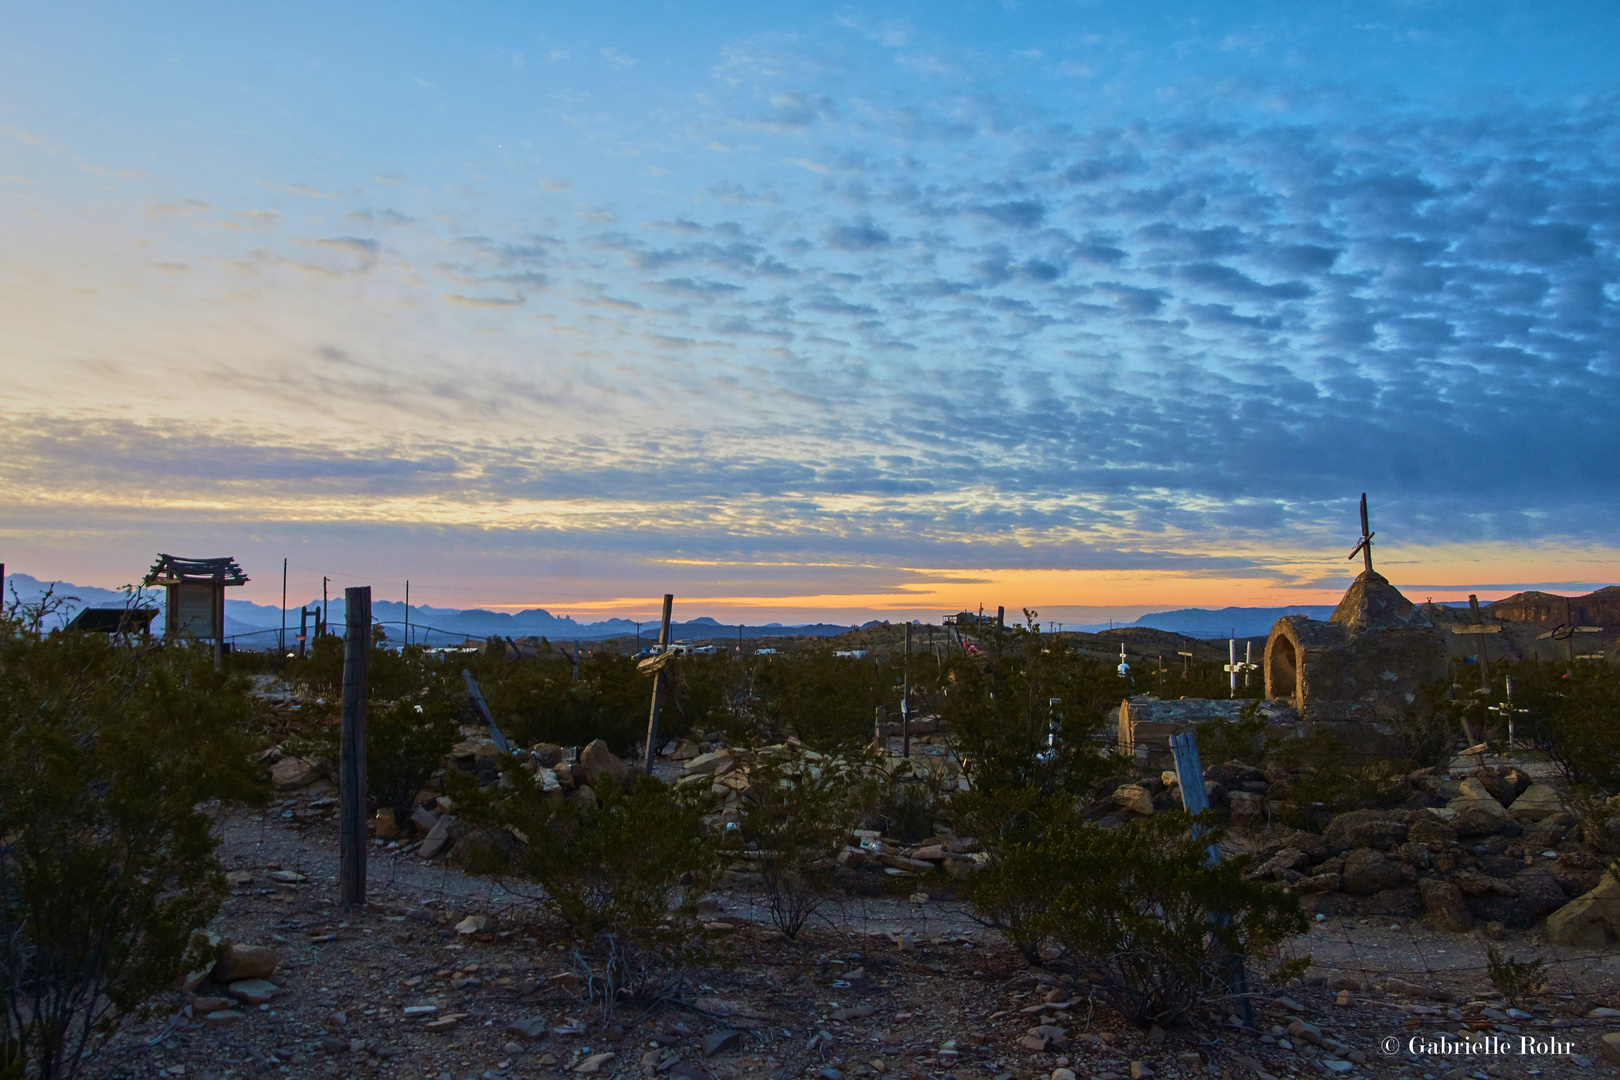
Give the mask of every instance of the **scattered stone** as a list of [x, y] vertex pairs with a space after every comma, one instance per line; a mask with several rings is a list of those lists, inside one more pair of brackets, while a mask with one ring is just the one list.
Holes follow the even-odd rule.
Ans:
[[741, 1039], [741, 1032], [733, 1029], [727, 1029], [710, 1033], [703, 1036], [701, 1043], [703, 1056], [707, 1058], [712, 1057], [726, 1050], [734, 1048]]
[[214, 982], [223, 984], [246, 979], [262, 979], [274, 973], [279, 963], [279, 957], [275, 950], [265, 946], [241, 945], [233, 943], [227, 947], [211, 971], [210, 976]]
[[730, 752], [723, 748], [709, 753], [701, 754], [686, 762], [685, 771], [687, 775], [700, 775], [719, 776], [730, 770], [734, 763]]
[[441, 1032], [449, 1030], [458, 1025], [463, 1016], [456, 1014], [450, 1014], [430, 1021], [423, 1026], [425, 1031], [434, 1032]]
[[1620, 1066], [1620, 1032], [1612, 1032], [1603, 1036], [1600, 1042], [1600, 1052], [1603, 1059], [1611, 1064]]
[[1512, 802], [1508, 809], [1511, 816], [1520, 821], [1537, 822], [1564, 812], [1565, 808], [1556, 789], [1544, 783], [1533, 783]]
[[489, 924], [489, 918], [484, 915], [469, 915], [456, 924], [454, 928], [457, 934], [465, 936], [484, 932]]
[[1075, 1072], [1068, 1068], [1061, 1067], [1054, 1070], [1051, 1074], [1050, 1080], [1076, 1080], [1076, 1076]]
[[1133, 1060], [1130, 1065], [1129, 1075], [1132, 1080], [1142, 1080], [1145, 1078], [1154, 1076], [1154, 1070], [1141, 1060]]
[[222, 1026], [241, 1023], [245, 1022], [246, 1017], [243, 1013], [233, 1010], [223, 1010], [207, 1014], [203, 1019], [208, 1026]]
[[230, 999], [216, 996], [200, 996], [192, 999], [191, 1003], [194, 1015], [202, 1015], [231, 1008], [233, 1003]]
[[842, 1022], [872, 1015], [876, 1011], [871, 1005], [861, 1005], [842, 1008], [833, 1011], [829, 1014], [832, 1019]]
[[322, 1049], [329, 1053], [348, 1053], [350, 1048], [349, 1040], [333, 1036], [326, 1036], [321, 1042]]
[[236, 981], [229, 984], [226, 991], [230, 996], [246, 1004], [252, 1005], [267, 1004], [280, 992], [280, 988], [275, 984], [263, 979], [254, 978]]
[[433, 1015], [437, 1012], [437, 1005], [417, 1005], [405, 1006], [402, 1010], [402, 1015], [407, 1018], [420, 1018]]
[[615, 1060], [616, 1056], [614, 1052], [591, 1054], [572, 1070], [577, 1074], [594, 1074], [600, 1072]]
[[545, 1037], [548, 1024], [544, 1017], [537, 1016], [527, 1016], [513, 1020], [507, 1024], [505, 1030], [509, 1033], [530, 1041], [537, 1041]]
[[324, 1018], [324, 1023], [327, 1028], [335, 1032], [343, 1029], [348, 1024], [348, 1018], [345, 1012], [338, 1010], [330, 1013]]

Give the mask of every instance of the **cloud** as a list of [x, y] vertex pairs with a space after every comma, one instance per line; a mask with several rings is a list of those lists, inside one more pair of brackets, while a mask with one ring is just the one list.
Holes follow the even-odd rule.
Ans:
[[823, 233], [826, 244], [835, 250], [850, 252], [867, 252], [885, 247], [891, 242], [891, 234], [868, 219], [829, 227]]

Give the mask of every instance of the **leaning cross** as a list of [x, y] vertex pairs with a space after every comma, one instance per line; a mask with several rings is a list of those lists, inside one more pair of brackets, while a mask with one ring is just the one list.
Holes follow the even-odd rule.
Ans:
[[[1579, 626], [1574, 623], [1571, 600], [1566, 596], [1566, 621], [1549, 631], [1538, 636], [1537, 640], [1545, 640], [1550, 638], [1557, 641], [1568, 641], [1570, 673], [1573, 676], [1573, 661], [1577, 658], [1575, 651], [1574, 634], [1600, 634], [1604, 631], [1602, 626]], [[1592, 656], [1583, 656], [1579, 658], [1595, 658]]]
[[652, 676], [653, 681], [645, 757], [645, 771], [648, 776], [653, 775], [658, 743], [658, 724], [666, 678], [663, 669], [673, 663], [679, 653], [669, 648], [670, 629], [673, 598], [673, 594], [665, 594], [663, 601], [660, 635], [657, 654], [638, 663], [638, 671]]
[[[1476, 594], [1469, 594], [1470, 605], [1473, 623], [1453, 626], [1451, 629], [1454, 634], [1467, 635], [1484, 635], [1501, 633], [1502, 628], [1501, 624], [1484, 624]], [[1489, 662], [1483, 638], [1479, 642], [1479, 658], [1481, 670], [1481, 694], [1489, 695], [1491, 691], [1489, 672]]]
[[1349, 555], [1347, 561], [1353, 561], [1359, 552], [1363, 557], [1365, 572], [1371, 573], [1373, 569], [1371, 552], [1374, 533], [1370, 531], [1368, 514], [1366, 493], [1362, 493], [1360, 501], [1360, 515], [1362, 531], [1362, 535], [1356, 546]]

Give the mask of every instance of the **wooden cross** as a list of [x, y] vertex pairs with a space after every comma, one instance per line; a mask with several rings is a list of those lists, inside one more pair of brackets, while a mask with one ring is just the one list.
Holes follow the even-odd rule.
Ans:
[[[1585, 633], [1600, 634], [1604, 631], [1602, 626], [1579, 626], [1574, 624], [1571, 599], [1566, 596], [1566, 621], [1549, 631], [1538, 636], [1537, 640], [1546, 640], [1569, 641], [1569, 673], [1573, 675], [1573, 662], [1577, 657], [1575, 653], [1574, 635]], [[1580, 658], [1592, 658], [1590, 654], [1585, 654]]]
[[1348, 561], [1353, 561], [1358, 553], [1363, 556], [1365, 572], [1371, 573], [1373, 569], [1371, 552], [1374, 533], [1370, 531], [1368, 514], [1366, 493], [1362, 493], [1360, 501], [1360, 514], [1362, 533], [1361, 538], [1348, 557]]
[[645, 757], [645, 772], [648, 777], [653, 775], [658, 746], [658, 725], [666, 679], [663, 669], [673, 662], [679, 653], [669, 648], [673, 595], [667, 593], [663, 599], [660, 634], [657, 655], [638, 662], [638, 670], [653, 677], [653, 681]]
[[[1484, 624], [1477, 600], [1477, 594], [1470, 594], [1471, 613], [1474, 621], [1471, 625], [1452, 626], [1453, 634], [1472, 635], [1484, 635], [1500, 633], [1502, 628], [1500, 624]], [[1479, 692], [1488, 696], [1491, 691], [1488, 659], [1483, 638], [1479, 642], [1479, 659], [1481, 667], [1481, 686]]]

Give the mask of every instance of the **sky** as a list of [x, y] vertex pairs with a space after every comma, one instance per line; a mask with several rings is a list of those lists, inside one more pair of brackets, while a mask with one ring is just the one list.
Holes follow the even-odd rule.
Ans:
[[241, 598], [274, 603], [285, 558], [295, 607], [331, 581], [417, 602], [650, 618], [669, 591], [686, 617], [837, 621], [924, 616], [985, 604], [1081, 622], [1169, 607], [1332, 603], [1352, 577], [1359, 494], [1369, 493], [1378, 567], [1415, 599], [1590, 589], [1620, 580], [1616, 423], [1620, 410], [1620, 6], [1603, 2], [1105, 3], [740, 3], [138, 5], [15, 5], [0, 46], [0, 558], [34, 576], [112, 587], [137, 578], [157, 553], [236, 556], [253, 579]]

